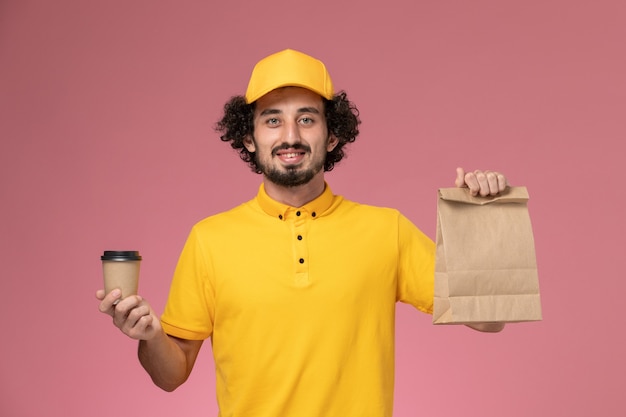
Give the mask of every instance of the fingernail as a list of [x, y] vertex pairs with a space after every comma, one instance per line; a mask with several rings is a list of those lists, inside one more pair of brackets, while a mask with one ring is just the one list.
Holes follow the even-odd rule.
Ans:
[[121, 290], [119, 289], [114, 289], [112, 292], [112, 296], [117, 297], [121, 296]]

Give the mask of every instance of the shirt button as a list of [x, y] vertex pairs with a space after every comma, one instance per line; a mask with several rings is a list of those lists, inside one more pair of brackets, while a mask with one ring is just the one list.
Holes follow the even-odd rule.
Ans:
[[283, 217], [284, 216], [280, 215], [278, 216], [281, 221], [283, 218]]
[[300, 258], [299, 261], [299, 263], [303, 264], [304, 263], [304, 259], [302, 258]]
[[316, 213], [314, 212], [312, 212], [312, 217], [316, 217]]
[[304, 238], [300, 235], [298, 235], [297, 238], [298, 240], [302, 240]]
[[297, 216], [300, 216], [301, 214], [300, 210], [299, 212], [298, 210], [296, 213]]

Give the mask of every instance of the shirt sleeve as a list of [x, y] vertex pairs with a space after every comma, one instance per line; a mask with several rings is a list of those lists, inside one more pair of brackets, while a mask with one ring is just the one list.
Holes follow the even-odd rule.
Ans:
[[177, 337], [190, 340], [203, 340], [211, 336], [213, 329], [215, 306], [215, 294], [211, 270], [210, 255], [203, 245], [196, 226], [194, 227], [187, 239], [176, 267], [165, 309], [161, 319], [162, 326], [167, 334]]
[[405, 217], [400, 213], [398, 220], [398, 276], [397, 299], [402, 302], [410, 304], [425, 313], [432, 314], [434, 294], [434, 280], [435, 246], [434, 242]]

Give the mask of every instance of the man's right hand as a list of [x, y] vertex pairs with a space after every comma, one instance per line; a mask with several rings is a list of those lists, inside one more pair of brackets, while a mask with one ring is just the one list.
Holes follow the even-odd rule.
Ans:
[[132, 338], [138, 340], [150, 340], [162, 332], [160, 320], [146, 301], [141, 296], [133, 295], [120, 300], [121, 292], [119, 289], [115, 289], [106, 295], [103, 289], [96, 292], [96, 298], [100, 300], [99, 310], [104, 313], [112, 317], [114, 325], [120, 329], [123, 333]]

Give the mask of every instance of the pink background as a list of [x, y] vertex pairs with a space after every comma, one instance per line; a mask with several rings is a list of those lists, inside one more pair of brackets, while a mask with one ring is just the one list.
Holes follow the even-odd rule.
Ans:
[[625, 281], [624, 264], [624, 207], [623, 142], [626, 138], [626, 7], [624, 1], [358, 1], [321, 0], [305, 3], [284, 0], [250, 1], [52, 1], [4, 0], [0, 2], [0, 258], [3, 271], [1, 308], [0, 415], [9, 417], [145, 415], [162, 416], [216, 416], [213, 365], [208, 342], [188, 383], [170, 395], [155, 388], [136, 360], [136, 343], [123, 337], [99, 311], [93, 294], [101, 285], [100, 254], [103, 249], [139, 249], [143, 255], [141, 292], [161, 312], [177, 257], [192, 223], [253, 197], [260, 181], [211, 130], [227, 98], [244, 92], [252, 64], [265, 55], [290, 46], [325, 60], [338, 88], [346, 90], [362, 111], [362, 135], [328, 179], [334, 191], [357, 201], [399, 208], [431, 237], [435, 234], [436, 188], [453, 185], [456, 165], [505, 171], [513, 184], [529, 187], [544, 312], [543, 322], [511, 325], [499, 335], [483, 335], [461, 327], [434, 327], [427, 316], [399, 304], [395, 416], [622, 416], [626, 369], [623, 323]]

